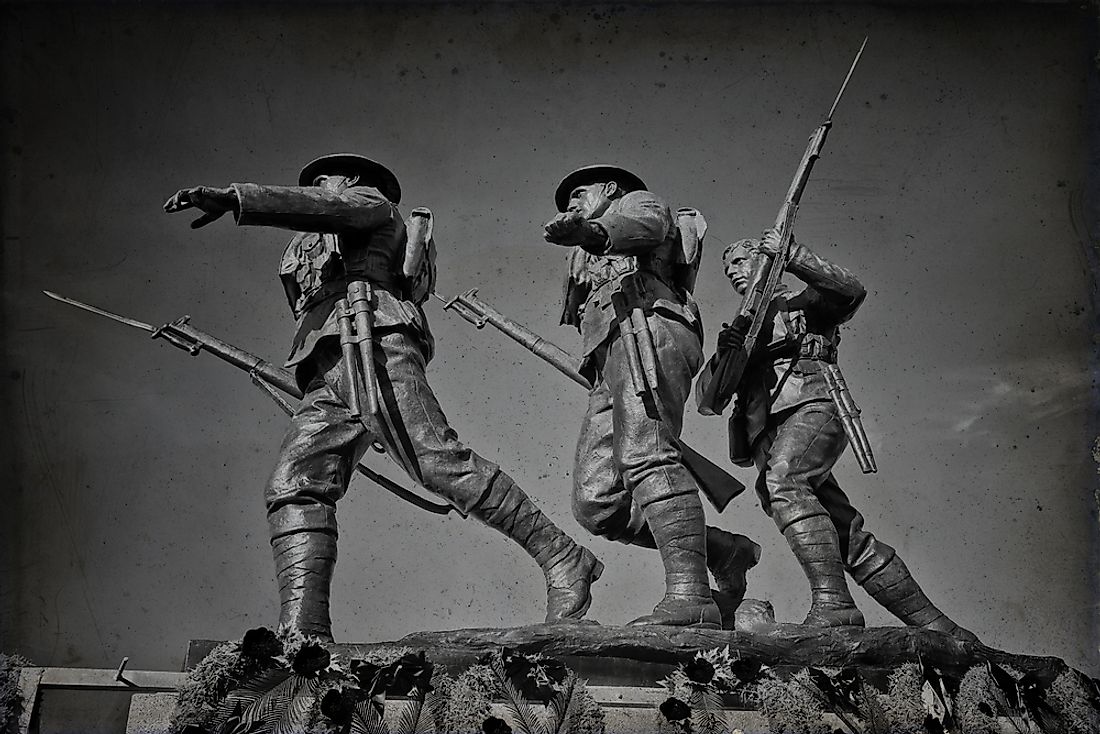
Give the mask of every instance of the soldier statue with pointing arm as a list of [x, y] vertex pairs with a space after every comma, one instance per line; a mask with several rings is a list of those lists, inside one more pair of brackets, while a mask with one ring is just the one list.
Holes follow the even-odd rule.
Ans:
[[329, 595], [337, 548], [336, 506], [347, 490], [355, 464], [371, 444], [378, 444], [419, 484], [518, 543], [543, 569], [547, 586], [546, 622], [580, 620], [590, 605], [590, 584], [600, 576], [602, 564], [545, 516], [505, 472], [461, 443], [442, 412], [424, 373], [434, 345], [421, 305], [431, 292], [435, 275], [431, 213], [417, 208], [405, 221], [396, 209], [402, 195], [398, 180], [388, 168], [359, 155], [339, 154], [315, 159], [301, 172], [297, 186], [273, 186], [242, 183], [225, 188], [196, 187], [180, 190], [165, 203], [167, 213], [194, 208], [204, 213], [191, 225], [199, 228], [231, 211], [238, 225], [268, 226], [295, 231], [283, 254], [279, 274], [297, 325], [287, 366], [293, 368], [304, 397], [294, 413], [264, 494], [281, 601], [280, 625], [330, 640]]

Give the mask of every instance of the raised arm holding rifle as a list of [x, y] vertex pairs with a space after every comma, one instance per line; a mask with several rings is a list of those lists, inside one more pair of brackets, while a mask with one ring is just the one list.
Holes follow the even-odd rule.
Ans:
[[[760, 239], [741, 239], [723, 253], [725, 273], [743, 301], [737, 317], [719, 334], [718, 351], [705, 367], [696, 389], [701, 413], [718, 413], [736, 396], [736, 406], [729, 423], [730, 455], [734, 464], [758, 467], [757, 492], [762, 506], [787, 541], [807, 577], [811, 593], [811, 606], [802, 624], [824, 627], [865, 624], [846, 583], [845, 571], [879, 603], [906, 624], [946, 632], [966, 641], [978, 639], [945, 615], [924, 594], [895, 550], [864, 529], [864, 517], [854, 508], [831, 472], [850, 440], [865, 471], [876, 470], [857, 410], [837, 365], [839, 325], [851, 318], [867, 295], [863, 286], [849, 271], [831, 263], [793, 239], [793, 218], [814, 161], [820, 153], [833, 113], [814, 131], [774, 226]], [[798, 294], [788, 291], [780, 280], [788, 272], [807, 284]], [[859, 58], [858, 53], [844, 84], [848, 82]]]

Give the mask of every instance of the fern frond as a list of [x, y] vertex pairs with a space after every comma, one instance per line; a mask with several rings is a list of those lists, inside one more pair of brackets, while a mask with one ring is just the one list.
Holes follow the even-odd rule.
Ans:
[[290, 672], [283, 668], [269, 668], [258, 675], [244, 681], [236, 688], [230, 691], [219, 704], [207, 726], [214, 731], [232, 730], [231, 720], [236, 719], [238, 723], [243, 713], [267, 693], [290, 677]]
[[721, 710], [721, 700], [717, 693], [709, 686], [694, 687], [689, 695], [688, 703], [692, 710], [691, 722], [693, 731], [703, 734], [724, 734], [728, 729], [726, 719]]
[[577, 685], [577, 677], [570, 672], [562, 683], [561, 690], [549, 701], [548, 705], [550, 712], [550, 721], [547, 727], [548, 734], [568, 734], [573, 714], [576, 707], [574, 695]]
[[400, 717], [394, 734], [430, 734], [434, 731], [436, 697], [429, 694], [420, 694], [415, 698], [409, 699], [408, 705], [403, 711]]
[[349, 734], [389, 734], [389, 730], [380, 710], [370, 698], [359, 703], [356, 707], [352, 717]]
[[318, 678], [311, 677], [305, 679], [298, 688], [295, 694], [277, 720], [271, 734], [301, 734], [307, 731], [311, 721], [316, 696], [322, 684]]
[[548, 734], [542, 722], [534, 714], [523, 698], [521, 694], [507, 677], [500, 654], [493, 656], [491, 667], [497, 680], [498, 685], [505, 698], [504, 707], [508, 711], [513, 723], [519, 730], [519, 734]]
[[[245, 709], [241, 715], [239, 729], [241, 733], [259, 730], [270, 732], [277, 726], [280, 718], [284, 714], [297, 693], [306, 681], [302, 676], [291, 675], [261, 696]], [[262, 726], [256, 728], [257, 723]]]

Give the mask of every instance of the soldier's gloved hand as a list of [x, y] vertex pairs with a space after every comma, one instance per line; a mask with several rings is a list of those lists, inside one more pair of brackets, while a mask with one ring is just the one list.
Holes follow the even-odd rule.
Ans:
[[727, 324], [723, 324], [723, 329], [719, 333], [717, 346], [719, 351], [738, 351], [742, 349], [745, 342], [747, 331], [747, 325], [739, 325], [735, 323], [734, 325]]
[[571, 246], [579, 244], [584, 235], [586, 220], [581, 212], [572, 210], [561, 213], [544, 225], [544, 237], [548, 242], [560, 245]]
[[191, 208], [197, 208], [205, 213], [191, 223], [191, 228], [196, 229], [215, 221], [227, 212], [239, 210], [239, 202], [235, 191], [231, 188], [194, 187], [180, 190], [166, 201], [163, 208], [168, 214]]
[[770, 257], [774, 257], [779, 253], [780, 245], [779, 231], [774, 228], [770, 228], [765, 230], [759, 244], [758, 249], [760, 252]]

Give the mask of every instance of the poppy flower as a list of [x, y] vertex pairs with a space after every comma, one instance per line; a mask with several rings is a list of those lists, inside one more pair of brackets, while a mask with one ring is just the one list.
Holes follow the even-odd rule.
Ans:
[[659, 709], [660, 713], [670, 722], [675, 722], [687, 719], [691, 716], [691, 709], [689, 705], [683, 701], [675, 697], [670, 697], [660, 704]]

